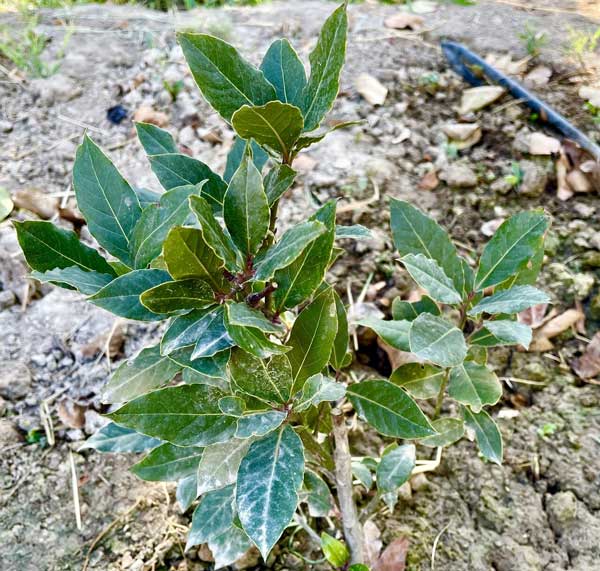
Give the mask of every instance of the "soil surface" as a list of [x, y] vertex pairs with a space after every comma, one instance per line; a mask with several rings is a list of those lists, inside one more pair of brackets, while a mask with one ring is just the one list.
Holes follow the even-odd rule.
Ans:
[[[508, 379], [504, 399], [493, 411], [505, 438], [505, 463], [501, 468], [483, 462], [467, 438], [445, 451], [438, 469], [412, 479], [394, 513], [380, 511], [373, 520], [384, 545], [401, 535], [409, 539], [406, 569], [413, 571], [593, 571], [600, 566], [600, 386], [579, 380], [570, 366], [599, 328], [600, 214], [597, 189], [558, 200], [554, 158], [528, 156], [527, 135], [544, 129], [525, 108], [507, 96], [466, 119], [480, 124], [482, 140], [462, 151], [449, 143], [442, 127], [456, 121], [464, 82], [450, 70], [438, 46], [443, 37], [463, 43], [482, 55], [511, 56], [514, 62], [527, 56], [521, 36], [527, 24], [550, 39], [537, 59], [525, 62], [528, 71], [540, 64], [552, 68], [550, 82], [534, 90], [590, 136], [600, 141], [600, 129], [577, 92], [598, 79], [589, 53], [585, 73], [564, 53], [570, 29], [586, 34], [600, 26], [598, 3], [590, 0], [524, 0], [520, 3], [482, 1], [472, 8], [443, 3], [423, 16], [425, 32], [388, 30], [383, 21], [399, 7], [372, 3], [351, 5], [347, 64], [331, 120], [363, 120], [362, 125], [336, 132], [298, 159], [299, 180], [282, 204], [283, 227], [331, 197], [340, 197], [340, 223], [358, 222], [373, 229], [373, 239], [344, 245], [347, 251], [329, 276], [344, 295], [350, 290], [355, 300], [370, 275], [365, 306], [385, 313], [396, 295], [409, 296], [414, 286], [396, 266], [388, 229], [388, 197], [406, 198], [429, 212], [449, 229], [464, 254], [475, 254], [496, 222], [517, 210], [542, 206], [554, 217], [541, 284], [552, 294], [556, 314], [577, 307], [585, 313], [585, 322], [553, 339], [554, 347], [542, 353], [498, 350], [491, 357], [498, 376]], [[117, 571], [213, 569], [204, 547], [182, 554], [190, 513], [180, 514], [171, 485], [143, 483], [126, 470], [135, 458], [79, 450], [84, 440], [104, 422], [98, 394], [113, 368], [156, 338], [158, 326], [126, 322], [84, 302], [80, 295], [30, 282], [9, 220], [0, 224], [0, 559], [3, 571], [67, 571], [83, 569]], [[84, 129], [105, 148], [128, 179], [137, 186], [159, 189], [132, 130], [131, 116], [142, 107], [174, 133], [180, 145], [218, 170], [222, 169], [233, 134], [201, 99], [175, 42], [174, 29], [208, 31], [236, 45], [256, 64], [272, 40], [284, 34], [293, 42], [305, 61], [332, 2], [304, 1], [266, 3], [254, 8], [228, 8], [164, 14], [132, 6], [87, 6], [42, 12], [39, 28], [51, 38], [47, 58], [63, 57], [58, 73], [46, 79], [29, 79], [9, 73], [0, 79], [0, 184], [20, 201], [11, 218], [47, 217], [93, 241], [72, 208], [71, 171], [75, 150]], [[252, 551], [235, 568], [328, 569], [301, 559], [321, 557], [302, 532], [280, 544], [266, 564]], [[389, 356], [362, 333], [356, 361], [357, 375], [389, 371]], [[358, 94], [354, 82], [361, 72], [373, 75], [389, 90], [385, 104], [373, 107]], [[356, 430], [351, 434], [356, 455], [379, 454], [384, 444], [379, 438]], [[121, 104], [130, 115], [117, 126], [107, 119], [107, 109]], [[515, 163], [527, 177], [519, 187], [506, 181]], [[72, 479], [78, 483], [81, 527], [77, 523]], [[0, 24], [18, 29], [20, 19], [6, 14]], [[184, 79], [175, 102], [166, 87]], [[419, 458], [431, 458], [430, 449], [418, 448]]]

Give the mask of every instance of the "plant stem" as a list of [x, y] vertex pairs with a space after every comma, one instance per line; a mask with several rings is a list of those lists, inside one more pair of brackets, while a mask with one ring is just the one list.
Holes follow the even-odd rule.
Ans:
[[446, 369], [439, 392], [437, 397], [436, 404], [433, 416], [434, 420], [438, 418], [440, 414], [443, 402], [445, 391], [448, 383], [450, 370]]
[[351, 564], [364, 562], [364, 539], [362, 526], [358, 518], [357, 509], [353, 497], [351, 462], [351, 457], [348, 438], [348, 432], [344, 415], [332, 415], [335, 448], [334, 452], [335, 474], [337, 493], [345, 539], [350, 552]]

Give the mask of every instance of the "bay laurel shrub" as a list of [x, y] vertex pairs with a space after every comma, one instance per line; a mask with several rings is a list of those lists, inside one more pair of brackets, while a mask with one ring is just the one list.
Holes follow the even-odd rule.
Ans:
[[[139, 140], [164, 191], [160, 195], [131, 186], [97, 145], [87, 135], [78, 149], [72, 177], [78, 205], [99, 248], [84, 245], [75, 233], [42, 221], [15, 222], [19, 241], [35, 279], [80, 292], [92, 303], [126, 319], [165, 323], [160, 343], [146, 348], [118, 367], [102, 393], [110, 421], [86, 445], [106, 452], [146, 452], [131, 470], [143, 480], [177, 482], [177, 499], [185, 510], [196, 502], [187, 547], [207, 543], [215, 557], [217, 568], [229, 565], [255, 544], [265, 560], [289, 524], [302, 526], [314, 539], [330, 513], [339, 514], [346, 544], [325, 533], [321, 536], [324, 553], [334, 566], [364, 569], [363, 536], [353, 493], [354, 477], [369, 489], [376, 483], [372, 496], [394, 508], [398, 490], [416, 466], [416, 443], [440, 449], [460, 439], [471, 428], [484, 459], [502, 462], [501, 434], [484, 408], [499, 402], [501, 382], [486, 364], [487, 348], [499, 345], [529, 345], [531, 330], [516, 320], [517, 313], [548, 298], [533, 286], [543, 258], [543, 239], [549, 223], [542, 212], [525, 212], [506, 220], [485, 247], [475, 271], [436, 222], [406, 202], [391, 200], [391, 228], [400, 263], [426, 293], [419, 302], [393, 301], [391, 320], [361, 320], [391, 346], [413, 354], [415, 361], [396, 369], [389, 378], [350, 383], [347, 314], [341, 299], [326, 279], [327, 271], [342, 252], [335, 240], [364, 236], [365, 228], [336, 226], [336, 203], [333, 199], [283, 233], [278, 231], [278, 203], [294, 181], [293, 161], [299, 152], [326, 137], [322, 122], [337, 96], [345, 52], [347, 25], [345, 4], [328, 18], [310, 55], [310, 75], [287, 39], [274, 40], [257, 69], [230, 45], [210, 35], [182, 33], [177, 37], [203, 97], [237, 133], [222, 176], [197, 159], [180, 153], [171, 134], [151, 124], [136, 124]], [[343, 405], [389, 440], [381, 458], [352, 460]], [[418, 400], [433, 400], [430, 418], [421, 409]]]

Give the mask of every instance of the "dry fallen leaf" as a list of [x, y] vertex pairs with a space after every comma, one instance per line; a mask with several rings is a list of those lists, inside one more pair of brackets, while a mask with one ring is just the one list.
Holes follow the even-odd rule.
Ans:
[[540, 132], [534, 132], [529, 137], [529, 154], [536, 155], [551, 155], [560, 153], [561, 149], [561, 144], [559, 140], [553, 137], [548, 136]]
[[123, 346], [125, 339], [125, 325], [122, 321], [118, 321], [110, 331], [102, 333], [97, 336], [89, 342], [81, 347], [81, 353], [84, 357], [89, 358], [93, 357], [102, 352], [106, 352], [108, 342], [108, 354], [111, 359], [121, 355]]
[[85, 424], [85, 412], [87, 407], [68, 399], [64, 399], [58, 405], [58, 418], [68, 427], [74, 429], [81, 429]]
[[481, 86], [464, 90], [462, 96], [461, 103], [459, 111], [460, 115], [465, 115], [483, 108], [492, 103], [502, 96], [506, 90], [498, 86]]
[[54, 217], [58, 210], [59, 202], [58, 198], [52, 197], [36, 189], [31, 188], [27, 188], [16, 191], [13, 196], [13, 200], [15, 207], [24, 209], [34, 213], [43, 219], [50, 219]]
[[534, 87], [541, 87], [547, 85], [552, 75], [552, 71], [549, 67], [542, 65], [538, 65], [525, 76], [524, 81], [527, 85]]
[[413, 30], [418, 30], [424, 27], [425, 22], [424, 18], [413, 13], [401, 12], [386, 18], [384, 23], [386, 27], [394, 29], [404, 29], [409, 28]]
[[355, 87], [358, 93], [368, 102], [373, 105], [382, 105], [385, 101], [388, 92], [387, 88], [380, 83], [376, 78], [368, 74], [362, 73], [355, 79]]
[[600, 373], [600, 332], [597, 332], [591, 340], [584, 353], [581, 357], [573, 361], [572, 366], [576, 374], [582, 379], [589, 379], [598, 376]]
[[526, 70], [530, 58], [528, 57], [522, 58], [521, 60], [513, 61], [511, 56], [507, 54], [500, 55], [492, 54], [488, 54], [485, 59], [488, 64], [505, 73], [511, 75], [522, 75]]
[[566, 153], [561, 151], [559, 159], [556, 162], [557, 190], [557, 196], [560, 201], [565, 201], [572, 197], [574, 194], [567, 181], [567, 176], [570, 165]]
[[371, 566], [378, 561], [382, 546], [381, 533], [379, 529], [373, 521], [369, 519], [365, 523], [363, 527], [364, 536], [365, 558], [367, 565]]
[[448, 124], [443, 127], [444, 132], [450, 139], [452, 144], [459, 150], [463, 150], [472, 146], [479, 142], [482, 136], [482, 132], [480, 126], [476, 123], [455, 123], [451, 124]]
[[566, 180], [569, 186], [574, 192], [585, 193], [589, 192], [593, 190], [592, 185], [586, 174], [584, 174], [580, 169], [575, 169], [567, 174]]
[[535, 331], [532, 343], [531, 342], [530, 351], [534, 351], [541, 352], [550, 350], [553, 346], [549, 340], [559, 335], [571, 327], [575, 326], [579, 320], [583, 318], [584, 314], [580, 311], [576, 309], [570, 309], [554, 318], [549, 321], [539, 329]]
[[439, 180], [435, 171], [436, 170], [431, 170], [424, 175], [420, 181], [418, 185], [420, 189], [425, 190], [431, 191], [435, 189], [439, 184]]
[[147, 105], [142, 105], [135, 111], [133, 119], [136, 122], [143, 122], [153, 124], [159, 127], [165, 127], [169, 121], [168, 117], [165, 113], [158, 111], [154, 110], [151, 106]]
[[546, 320], [545, 316], [549, 304], [543, 303], [544, 304], [539, 304], [529, 308], [523, 311], [518, 314], [518, 321], [524, 324], [529, 326], [533, 329], [539, 328]]
[[409, 545], [409, 540], [405, 537], [399, 537], [389, 544], [373, 567], [373, 571], [404, 571], [406, 566], [406, 561]]

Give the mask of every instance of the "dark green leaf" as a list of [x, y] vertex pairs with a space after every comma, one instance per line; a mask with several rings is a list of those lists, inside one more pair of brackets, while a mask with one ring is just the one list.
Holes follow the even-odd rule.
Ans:
[[348, 350], [349, 337], [348, 322], [345, 306], [337, 293], [333, 290], [336, 308], [337, 322], [337, 331], [330, 358], [330, 362], [333, 368], [337, 370], [341, 369], [347, 364], [346, 361]]
[[264, 74], [266, 79], [274, 86], [277, 98], [284, 103], [290, 103], [294, 105], [299, 105], [302, 92], [306, 84], [306, 75], [304, 67], [296, 52], [287, 39], [277, 39], [270, 46], [262, 61], [260, 68]]
[[175, 446], [169, 443], [164, 443], [150, 452], [143, 460], [132, 466], [131, 471], [140, 478], [147, 481], [176, 481], [189, 475], [196, 471], [204, 450], [203, 448], [193, 447], [183, 447]]
[[203, 494], [210, 491], [219, 489], [229, 485], [235, 483], [240, 463], [246, 454], [251, 442], [247, 439], [233, 438], [227, 442], [209, 446], [204, 449], [204, 454], [198, 466], [197, 474], [198, 490], [198, 494]]
[[442, 366], [447, 367], [461, 364], [466, 356], [467, 348], [462, 332], [455, 326], [443, 318], [424, 313], [412, 322], [408, 335], [410, 351], [420, 358]]
[[498, 402], [502, 394], [502, 386], [496, 375], [485, 366], [469, 361], [465, 361], [462, 365], [452, 368], [450, 372], [448, 391], [449, 396], [455, 400], [463, 404], [469, 405], [473, 412], [479, 412], [484, 405], [492, 405]]
[[385, 380], [372, 380], [350, 385], [347, 389], [347, 395], [358, 414], [379, 432], [384, 435], [393, 437], [410, 439], [428, 436], [435, 433], [428, 420], [411, 397], [404, 390]]
[[234, 563], [243, 556], [253, 546], [246, 533], [235, 524], [219, 535], [208, 540], [208, 546], [214, 558], [214, 569], [221, 569]]
[[430, 447], [443, 447], [448, 446], [456, 442], [462, 438], [465, 430], [463, 420], [454, 418], [442, 418], [432, 422], [432, 425], [438, 434], [420, 440], [419, 444]]
[[140, 298], [143, 305], [151, 311], [158, 314], [163, 314], [176, 313], [183, 310], [196, 309], [203, 309], [215, 303], [214, 292], [208, 283], [200, 279], [194, 278], [189, 278], [184, 280], [170, 281], [166, 282], [148, 290], [143, 293]]
[[136, 194], [110, 160], [92, 140], [86, 135], [77, 152], [73, 173], [73, 181], [78, 207], [86, 220], [90, 232], [106, 250], [129, 266], [133, 265], [130, 249], [130, 243], [134, 228], [141, 215], [141, 208]]
[[140, 203], [141, 208], [143, 209], [149, 205], [154, 204], [159, 202], [161, 194], [145, 188], [138, 188], [134, 187], [133, 189], [137, 196]]
[[348, 562], [350, 555], [344, 543], [336, 539], [323, 531], [321, 534], [321, 548], [326, 559], [333, 567], [338, 568], [343, 567]]
[[73, 266], [66, 268], [58, 268], [41, 272], [35, 271], [31, 272], [31, 277], [42, 282], [51, 282], [59, 285], [66, 284], [76, 289], [82, 294], [91, 295], [97, 292], [114, 279], [113, 275], [99, 273], [95, 271], [84, 271], [78, 266]]
[[481, 256], [475, 282], [475, 290], [481, 290], [490, 286], [498, 284], [527, 267], [534, 257], [538, 248], [540, 240], [549, 227], [549, 220], [543, 212], [537, 211], [519, 213], [504, 221], [486, 245]]
[[141, 434], [132, 429], [119, 426], [111, 422], [98, 430], [95, 434], [88, 438], [80, 449], [92, 448], [100, 452], [112, 452], [116, 453], [129, 452], [142, 452], [156, 447], [162, 444], [161, 440]]
[[175, 362], [183, 367], [183, 381], [189, 384], [196, 384], [194, 383], [206, 384], [224, 389], [228, 389], [227, 366], [231, 351], [227, 350], [218, 353], [211, 357], [199, 359], [191, 360], [191, 356], [195, 346], [190, 346], [176, 351], [168, 356]]
[[161, 386], [171, 380], [181, 368], [178, 364], [160, 354], [160, 348], [158, 345], [153, 347], [143, 349], [136, 357], [121, 364], [111, 377], [102, 394], [102, 401], [108, 403], [117, 403], [130, 400]]
[[361, 123], [361, 121], [348, 121], [344, 122], [341, 122], [323, 132], [313, 135], [302, 136], [298, 140], [293, 151], [297, 154], [300, 151], [322, 141], [329, 134], [340, 129], [344, 129]]
[[[226, 182], [229, 182], [235, 172], [239, 167], [244, 156], [246, 149], [247, 142], [238, 137], [235, 137], [234, 143], [229, 152], [227, 158], [225, 170], [223, 177]], [[257, 169], [261, 171], [263, 167], [268, 160], [269, 156], [256, 142], [252, 141], [251, 144], [251, 149], [253, 157], [253, 161]]]
[[226, 441], [234, 435], [236, 426], [236, 417], [222, 415], [217, 403], [224, 393], [216, 388], [203, 385], [194, 384], [165, 388], [141, 396], [108, 415], [115, 422], [143, 433], [181, 446], [204, 446]]
[[522, 285], [520, 286], [515, 286], [510, 289], [495, 292], [493, 295], [484, 298], [472, 308], [468, 312], [469, 315], [476, 315], [481, 313], [496, 314], [516, 314], [537, 304], [550, 303], [550, 298], [546, 293], [536, 288], [529, 285]]
[[346, 9], [345, 4], [335, 10], [325, 23], [322, 29], [317, 43], [309, 57], [311, 68], [310, 76], [307, 84], [303, 90], [301, 107], [305, 120], [305, 131], [311, 131], [316, 128], [333, 104], [339, 89], [339, 78], [344, 61], [346, 47], [347, 21]]
[[308, 509], [310, 517], [326, 517], [333, 507], [331, 494], [328, 486], [324, 480], [317, 474], [311, 470], [307, 470], [304, 475], [305, 500], [308, 504]]
[[262, 411], [246, 413], [238, 418], [238, 424], [236, 433], [236, 437], [245, 439], [257, 436], [262, 436], [274, 430], [280, 426], [286, 418], [286, 413], [281, 411], [273, 410], [262, 412]]
[[255, 328], [266, 333], [282, 333], [282, 326], [274, 323], [265, 316], [260, 310], [252, 308], [245, 303], [242, 302], [238, 303], [227, 303], [228, 320], [230, 324], [238, 326]]
[[452, 280], [447, 276], [442, 268], [438, 265], [436, 261], [421, 254], [406, 254], [401, 260], [406, 269], [417, 284], [423, 289], [428, 292], [433, 299], [442, 303], [453, 304], [461, 303], [461, 294], [454, 287]]
[[235, 494], [235, 487], [231, 485], [214, 491], [209, 491], [202, 497], [200, 502], [194, 511], [191, 528], [188, 537], [186, 546], [186, 550], [193, 546], [204, 543], [230, 529], [233, 523], [235, 508], [234, 504]]
[[377, 478], [377, 487], [380, 494], [387, 495], [392, 499], [389, 503], [391, 510], [396, 502], [397, 494], [398, 489], [408, 480], [415, 466], [416, 458], [416, 450], [414, 445], [409, 444], [392, 448], [383, 455], [378, 465], [376, 474]]
[[423, 296], [419, 301], [413, 302], [404, 301], [399, 298], [395, 298], [392, 303], [392, 315], [394, 320], [412, 321], [422, 313], [429, 313], [433, 315], [440, 315], [440, 310], [436, 303], [428, 296]]
[[483, 322], [483, 328], [472, 335], [469, 340], [472, 345], [480, 345], [486, 347], [506, 345], [521, 345], [527, 349], [531, 343], [532, 335], [531, 327], [516, 321], [504, 320], [491, 321]]
[[256, 328], [236, 325], [232, 323], [226, 318], [225, 323], [227, 331], [235, 344], [244, 350], [261, 359], [265, 359], [273, 355], [282, 354], [288, 352], [291, 348], [279, 344], [269, 340], [261, 330]]
[[336, 225], [336, 239], [353, 239], [357, 240], [364, 239], [369, 239], [373, 237], [371, 231], [367, 228], [359, 224], [348, 226], [344, 226]]
[[140, 303], [140, 295], [145, 291], [169, 280], [169, 275], [162, 270], [144, 269], [133, 271], [117, 278], [89, 298], [92, 303], [122, 317], [144, 321], [155, 321], [164, 319], [164, 316], [158, 315], [150, 311]]
[[393, 383], [406, 389], [414, 398], [423, 399], [435, 398], [439, 393], [444, 376], [444, 371], [438, 367], [429, 364], [413, 363], [407, 363], [394, 370], [389, 380]]
[[266, 560], [269, 552], [275, 544], [291, 520], [298, 504], [298, 493], [302, 484], [304, 469], [304, 455], [302, 442], [290, 426], [286, 426], [254, 442], [240, 465], [237, 480], [236, 500], [240, 520], [244, 530], [260, 550], [262, 557]]
[[178, 483], [176, 491], [176, 499], [180, 506], [182, 511], [183, 512], [187, 511], [191, 505], [198, 496], [197, 491], [197, 487], [196, 474], [194, 473], [180, 480]]
[[171, 134], [167, 131], [149, 123], [137, 122], [135, 124], [137, 135], [147, 155], [155, 155], [169, 153], [178, 153], [178, 148]]
[[317, 373], [307, 379], [303, 387], [302, 392], [294, 405], [294, 409], [299, 412], [305, 410], [311, 406], [318, 406], [321, 402], [330, 401], [336, 401], [345, 395], [345, 385], [327, 377], [320, 373]]
[[112, 276], [116, 276], [115, 272], [105, 259], [95, 250], [81, 243], [75, 233], [58, 227], [50, 222], [42, 221], [27, 221], [21, 222], [15, 221], [14, 225], [17, 233], [17, 238], [29, 266], [34, 270], [44, 272], [58, 268], [63, 269], [75, 266], [87, 272], [96, 272]]
[[374, 479], [370, 469], [363, 461], [352, 461], [351, 468], [354, 479], [355, 478], [364, 486], [367, 491], [369, 491], [373, 485]]
[[219, 407], [222, 412], [226, 414], [238, 417], [242, 415], [245, 409], [246, 404], [244, 400], [240, 397], [236, 396], [227, 396], [220, 399], [219, 403]]
[[277, 164], [271, 168], [264, 179], [265, 191], [270, 207], [292, 186], [296, 176], [296, 172], [286, 164]]
[[474, 431], [479, 448], [484, 458], [499, 465], [502, 463], [503, 450], [502, 437], [500, 432], [497, 426], [490, 416], [484, 411], [477, 413], [471, 412], [467, 407], [463, 407], [463, 417], [466, 425]]
[[397, 349], [404, 351], [410, 351], [408, 335], [411, 325], [410, 321], [385, 320], [369, 317], [364, 317], [357, 322], [361, 325], [370, 328], [389, 345]]

